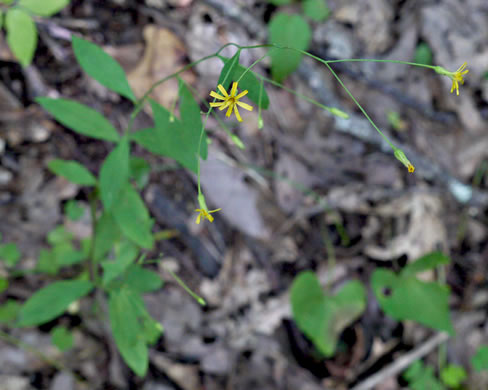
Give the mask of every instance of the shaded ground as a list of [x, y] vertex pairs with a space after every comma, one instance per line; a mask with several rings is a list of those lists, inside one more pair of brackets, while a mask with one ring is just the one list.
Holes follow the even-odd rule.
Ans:
[[[377, 267], [396, 267], [438, 248], [453, 258], [446, 278], [452, 290], [451, 306], [459, 337], [448, 343], [447, 358], [466, 367], [477, 346], [487, 342], [486, 303], [488, 180], [486, 174], [488, 139], [486, 129], [488, 80], [484, 76], [488, 68], [488, 9], [484, 0], [426, 2], [374, 0], [328, 1], [332, 16], [324, 23], [315, 23], [311, 52], [326, 58], [370, 58], [412, 60], [419, 41], [431, 46], [435, 63], [453, 70], [467, 60], [470, 73], [459, 97], [449, 93], [451, 82], [426, 70], [390, 64], [343, 64], [334, 68], [381, 129], [406, 151], [417, 170], [412, 176], [400, 165], [326, 70], [307, 59], [285, 86], [351, 113], [351, 121], [338, 120], [282, 90], [269, 87], [270, 109], [264, 113], [264, 129], [258, 130], [257, 112], [243, 113], [244, 123], [230, 127], [246, 144], [245, 152], [236, 148], [212, 118], [206, 126], [213, 140], [208, 161], [202, 166], [202, 185], [211, 206], [223, 208], [213, 224], [195, 225], [196, 179], [182, 169], [164, 169], [174, 163], [136, 149], [136, 154], [149, 160], [153, 169], [144, 197], [160, 229], [177, 229], [177, 236], [161, 242], [151, 255], [164, 254], [163, 260], [210, 303], [204, 310], [160, 269], [167, 282], [161, 292], [147, 296], [147, 305], [152, 315], [164, 325], [165, 333], [150, 355], [150, 372], [145, 380], [134, 377], [122, 362], [102, 325], [89, 317], [90, 305], [40, 328], [8, 332], [62, 365], [63, 370], [6, 341], [0, 341], [0, 389], [88, 389], [139, 388], [147, 390], [192, 389], [349, 389], [429, 339], [432, 332], [412, 323], [399, 323], [383, 316], [371, 292], [365, 314], [341, 336], [346, 350], [329, 360], [319, 358], [291, 320], [288, 291], [294, 276], [301, 270], [314, 269], [322, 281], [333, 280], [335, 287], [355, 277], [368, 284], [371, 272]], [[46, 162], [55, 157], [77, 160], [96, 173], [110, 146], [79, 136], [60, 127], [34, 104], [35, 96], [65, 96], [87, 104], [105, 114], [120, 130], [127, 124], [131, 106], [82, 74], [74, 59], [68, 39], [72, 32], [100, 44], [121, 62], [138, 97], [155, 81], [230, 42], [249, 45], [266, 42], [266, 24], [276, 8], [263, 1], [192, 0], [100, 1], [75, 1], [57, 17], [39, 22], [40, 40], [33, 66], [24, 70], [13, 62], [2, 37], [0, 48], [0, 173], [1, 231], [4, 241], [17, 243], [22, 253], [21, 269], [32, 269], [46, 243], [45, 235], [62, 221], [80, 239], [90, 233], [88, 218], [74, 224], [63, 217], [63, 204], [72, 197], [86, 203], [85, 191], [47, 172]], [[215, 88], [222, 65], [218, 60], [210, 60], [183, 75], [203, 99]], [[43, 277], [31, 275], [12, 279], [9, 288], [0, 298], [23, 300], [48, 281]], [[62, 323], [75, 332], [75, 348], [62, 354], [51, 345], [49, 330]], [[169, 82], [156, 90], [154, 98], [168, 107], [176, 96], [176, 84]], [[375, 389], [403, 389], [406, 383], [394, 376], [384, 379]], [[297, 185], [313, 189], [332, 212], [325, 212], [313, 197], [297, 189]], [[240, 64], [248, 66], [265, 51], [243, 51]], [[487, 389], [486, 379], [470, 373], [470, 389]], [[398, 112], [402, 125], [394, 129], [386, 114]], [[135, 124], [140, 129], [152, 122], [145, 112]], [[256, 70], [268, 75], [270, 66], [265, 60]], [[337, 222], [344, 227], [347, 240], [337, 231]], [[331, 256], [337, 261], [334, 268], [329, 267]]]

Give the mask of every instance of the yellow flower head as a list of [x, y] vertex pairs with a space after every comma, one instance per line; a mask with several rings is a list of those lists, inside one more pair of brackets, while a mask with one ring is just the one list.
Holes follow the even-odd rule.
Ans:
[[253, 107], [248, 104], [238, 101], [248, 93], [248, 90], [244, 90], [244, 91], [237, 95], [236, 95], [238, 83], [234, 81], [231, 89], [230, 96], [221, 83], [218, 87], [222, 95], [214, 91], [211, 91], [210, 95], [216, 99], [222, 100], [222, 102], [211, 102], [210, 105], [212, 107], [217, 107], [221, 110], [227, 109], [226, 116], [229, 118], [233, 110], [238, 121], [242, 123], [242, 119], [240, 115], [238, 110], [238, 106], [239, 106], [247, 110], [252, 111]]
[[202, 208], [200, 209], [196, 209], [195, 211], [199, 212], [199, 216], [198, 214], [196, 221], [196, 224], [200, 224], [201, 219], [207, 219], [211, 222], [213, 222], [214, 218], [210, 214], [221, 210], [221, 208], [220, 208], [213, 210], [208, 211]]
[[456, 95], [459, 95], [459, 83], [464, 84], [464, 80], [463, 76], [469, 72], [469, 70], [465, 69], [467, 65], [466, 61], [454, 72], [452, 72], [448, 71], [442, 67], [439, 66], [435, 67], [436, 72], [440, 74], [444, 75], [448, 77], [452, 80], [452, 86], [450, 91], [451, 93], [455, 91], [456, 91]]

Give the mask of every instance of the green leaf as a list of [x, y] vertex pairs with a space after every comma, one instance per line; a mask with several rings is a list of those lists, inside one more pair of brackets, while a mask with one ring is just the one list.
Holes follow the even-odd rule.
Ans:
[[127, 241], [120, 244], [119, 248], [116, 248], [116, 256], [115, 261], [105, 261], [101, 263], [102, 267], [104, 271], [103, 276], [103, 284], [106, 286], [113, 280], [119, 276], [133, 263], [137, 256], [139, 252], [138, 248], [132, 243]]
[[305, 15], [314, 21], [319, 22], [323, 21], [327, 19], [330, 13], [326, 0], [304, 0], [302, 4], [303, 4], [303, 11]]
[[79, 263], [85, 259], [84, 252], [76, 250], [70, 242], [62, 242], [57, 244], [52, 248], [51, 255], [53, 257], [52, 261], [56, 263], [58, 267], [67, 266], [73, 265]]
[[148, 162], [142, 158], [138, 157], [132, 157], [131, 155], [130, 162], [130, 177], [135, 180], [138, 189], [142, 189], [148, 184], [151, 168]]
[[18, 4], [23, 7], [35, 14], [45, 17], [51, 16], [59, 12], [69, 4], [70, 0], [20, 0]]
[[[269, 25], [269, 42], [279, 45], [290, 47], [301, 50], [306, 50], [309, 44], [311, 37], [311, 31], [309, 26], [305, 20], [299, 15], [291, 15], [284, 13], [277, 13], [272, 19]], [[300, 63], [303, 55], [293, 50], [275, 48], [270, 50], [271, 63], [271, 72], [274, 79], [279, 82], [283, 81], [286, 77], [296, 69]]]
[[20, 310], [21, 306], [16, 300], [8, 299], [4, 304], [0, 305], [0, 324], [9, 324], [14, 322]]
[[60, 243], [69, 242], [73, 239], [73, 235], [71, 232], [67, 231], [63, 225], [58, 225], [57, 227], [48, 233], [47, 238], [48, 243], [53, 246]]
[[124, 136], [117, 146], [114, 148], [103, 163], [100, 172], [100, 196], [103, 204], [106, 210], [110, 210], [122, 189], [127, 183], [129, 176], [129, 156], [130, 154], [128, 136]]
[[180, 103], [180, 115], [183, 127], [184, 127], [184, 142], [194, 143], [194, 147], [191, 151], [196, 155], [198, 151], [198, 146], [201, 142], [200, 149], [200, 157], [205, 160], [207, 157], [207, 144], [206, 133], [203, 128], [202, 138], [200, 136], [203, 124], [201, 119], [200, 108], [184, 81], [180, 79], [179, 81]]
[[84, 105], [68, 99], [56, 99], [40, 97], [35, 100], [58, 121], [65, 126], [78, 133], [90, 137], [115, 142], [119, 141], [119, 136], [117, 132], [110, 122], [98, 112]]
[[398, 276], [388, 270], [378, 269], [373, 273], [371, 282], [376, 297], [381, 307], [385, 313], [398, 320], [413, 320], [432, 328], [454, 334], [454, 330], [450, 319], [448, 302], [449, 292], [447, 286], [432, 282], [424, 282], [419, 280], [413, 276]]
[[148, 366], [148, 349], [145, 340], [140, 335], [142, 328], [139, 320], [141, 300], [140, 296], [129, 288], [120, 288], [111, 292], [109, 298], [109, 315], [112, 332], [114, 338], [117, 346], [124, 360], [131, 369], [138, 375], [142, 377], [146, 374]]
[[125, 73], [120, 64], [98, 46], [86, 40], [73, 36], [72, 42], [73, 48], [77, 61], [86, 73], [93, 78], [109, 89], [116, 92], [134, 102], [138, 101], [137, 100], [130, 87]]
[[450, 364], [441, 370], [440, 377], [442, 381], [446, 386], [454, 388], [458, 388], [465, 380], [467, 378], [467, 374], [463, 367], [458, 365]]
[[112, 214], [106, 211], [105, 211], [97, 222], [95, 231], [94, 256], [95, 261], [101, 260], [110, 250], [120, 235], [120, 230]]
[[1, 261], [5, 262], [7, 266], [11, 267], [15, 266], [20, 259], [21, 255], [18, 249], [16, 244], [12, 243], [9, 243], [5, 244], [1, 244], [0, 247], [0, 261]]
[[63, 352], [72, 348], [74, 343], [74, 338], [72, 333], [66, 327], [62, 326], [56, 326], [51, 332], [51, 340], [52, 344], [56, 346], [59, 350]]
[[483, 345], [478, 348], [478, 349], [475, 355], [471, 358], [471, 363], [475, 371], [475, 372], [479, 372], [483, 370], [488, 371], [488, 346], [484, 345]]
[[295, 279], [292, 285], [290, 294], [293, 317], [304, 334], [311, 339], [320, 352], [327, 356], [332, 356], [335, 352], [338, 339], [343, 330], [358, 318], [364, 310], [366, 303], [365, 291], [361, 283], [357, 281], [351, 281], [343, 285], [336, 295], [325, 296], [318, 279], [314, 273], [307, 271], [299, 274]]
[[292, 0], [267, 0], [271, 3], [277, 6], [285, 5], [290, 4], [291, 4]]
[[56, 258], [51, 251], [45, 249], [41, 249], [38, 260], [36, 268], [37, 272], [46, 273], [50, 275], [56, 275], [60, 267], [56, 260]]
[[85, 212], [85, 210], [81, 203], [76, 201], [72, 199], [71, 199], [66, 202], [66, 203], [64, 207], [64, 212], [70, 220], [75, 221], [76, 221], [80, 220], [83, 216]]
[[4, 277], [0, 277], [0, 294], [5, 291], [8, 287], [9, 283], [8, 279]]
[[77, 300], [90, 293], [94, 286], [89, 281], [83, 280], [71, 280], [67, 281], [61, 281], [55, 282], [41, 289], [35, 293], [25, 302], [20, 311], [19, 316], [19, 321], [18, 326], [33, 326], [45, 323], [55, 318], [63, 313], [72, 302]]
[[422, 42], [417, 45], [414, 56], [414, 62], [427, 65], [432, 65], [432, 60], [433, 56], [432, 51], [427, 43], [423, 42]]
[[12, 8], [7, 11], [5, 19], [5, 27], [7, 31], [7, 42], [13, 53], [23, 67], [28, 66], [31, 62], [34, 55], [37, 44], [37, 31], [36, 26], [30, 15], [18, 8]]
[[128, 182], [121, 192], [121, 193], [117, 200], [114, 204], [112, 209], [114, 217], [120, 229], [125, 236], [140, 246], [147, 249], [151, 249], [154, 243], [153, 234], [152, 236], [151, 230], [153, 222], [150, 218], [149, 213], [144, 203], [138, 194]]
[[425, 366], [421, 361], [417, 360], [406, 370], [403, 376], [409, 383], [409, 389], [414, 390], [445, 390], [445, 389], [435, 376], [434, 373], [433, 367], [429, 366]]
[[[177, 161], [182, 165], [197, 174], [197, 152], [200, 141], [201, 125], [201, 120], [199, 125], [194, 111], [193, 103], [187, 101], [189, 98], [184, 91], [187, 88], [181, 88], [182, 95], [181, 108], [182, 112], [191, 112], [191, 118], [187, 118], [184, 123], [175, 117], [171, 122], [169, 112], [155, 101], [150, 100], [155, 122], [155, 128], [148, 129], [144, 129], [132, 134], [132, 139], [152, 153], [172, 158]], [[201, 143], [202, 158], [206, 157], [207, 149], [207, 139], [205, 130], [204, 130]], [[199, 127], [192, 127], [192, 123], [197, 123]]]
[[415, 261], [410, 263], [402, 270], [401, 275], [404, 277], [413, 276], [421, 272], [427, 271], [433, 269], [438, 266], [448, 264], [451, 260], [441, 252], [432, 252], [420, 258]]
[[[239, 88], [242, 90], [247, 90], [250, 92], [245, 96], [259, 107], [260, 98], [261, 82], [257, 77], [254, 72], [248, 71], [239, 82]], [[227, 79], [225, 83], [223, 83], [223, 79], [226, 73], [226, 68], [233, 60], [223, 57], [219, 57], [225, 64], [220, 76], [218, 84], [222, 84], [227, 91], [233, 81], [237, 81], [246, 70], [247, 69], [238, 64], [235, 65], [230, 75]], [[261, 95], [261, 109], [267, 109], [269, 105], [269, 98], [263, 85]]]
[[128, 269], [125, 275], [124, 282], [133, 290], [139, 293], [146, 293], [159, 290], [162, 287], [163, 283], [159, 275], [153, 271], [143, 268], [139, 265], [133, 264]]
[[70, 181], [76, 184], [87, 186], [92, 186], [96, 184], [96, 179], [84, 166], [79, 163], [75, 161], [66, 160], [58, 159], [54, 159], [48, 162], [48, 168], [54, 173], [65, 178]]

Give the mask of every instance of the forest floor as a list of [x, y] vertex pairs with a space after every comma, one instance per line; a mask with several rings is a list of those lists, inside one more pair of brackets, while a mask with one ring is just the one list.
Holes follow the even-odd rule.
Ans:
[[[271, 106], [263, 114], [264, 128], [258, 129], [258, 110], [243, 113], [244, 122], [228, 124], [246, 145], [245, 151], [236, 147], [214, 118], [208, 120], [209, 158], [202, 166], [202, 186], [210, 208], [222, 208], [213, 222], [196, 225], [196, 177], [167, 158], [156, 157], [136, 146], [134, 154], [147, 160], [152, 168], [143, 196], [155, 220], [155, 229], [172, 231], [170, 239], [159, 241], [149, 257], [159, 257], [209, 303], [202, 308], [159, 266], [154, 267], [166, 281], [161, 291], [146, 295], [147, 310], [165, 327], [162, 337], [150, 351], [150, 371], [144, 380], [133, 375], [119, 356], [102, 323], [84, 318], [86, 307], [37, 328], [18, 329], [2, 326], [4, 335], [0, 340], [0, 390], [141, 389], [145, 390], [352, 389], [394, 390], [408, 388], [401, 372], [386, 373], [385, 367], [427, 344], [437, 333], [415, 322], [397, 321], [383, 314], [370, 288], [365, 312], [340, 335], [341, 349], [331, 358], [320, 357], [292, 319], [289, 290], [294, 277], [302, 270], [314, 270], [322, 282], [335, 288], [354, 278], [369, 286], [371, 274], [378, 267], [396, 270], [429, 252], [440, 250], [451, 258], [445, 277], [451, 290], [449, 305], [457, 335], [445, 343], [446, 360], [468, 370], [467, 389], [488, 389], [488, 378], [471, 370], [469, 362], [480, 344], [488, 344], [487, 310], [488, 232], [488, 127], [488, 8], [485, 0], [443, 1], [389, 0], [327, 0], [331, 13], [326, 22], [312, 23], [313, 36], [309, 51], [323, 58], [370, 58], [412, 61], [420, 42], [431, 49], [434, 64], [454, 70], [467, 61], [469, 73], [459, 95], [449, 93], [452, 81], [429, 70], [397, 64], [345, 63], [332, 66], [381, 130], [406, 152], [416, 169], [412, 175], [400, 164], [325, 67], [307, 58], [285, 82], [285, 86], [327, 105], [339, 107], [351, 115], [350, 121], [338, 119], [282, 89], [267, 86]], [[58, 16], [38, 21], [39, 42], [32, 66], [22, 69], [11, 55], [3, 35], [0, 39], [0, 228], [3, 242], [16, 243], [22, 255], [18, 269], [33, 270], [42, 249], [47, 247], [46, 234], [62, 223], [79, 240], [91, 234], [86, 190], [50, 173], [46, 163], [53, 158], [76, 159], [96, 174], [111, 145], [83, 137], [63, 128], [35, 103], [36, 96], [64, 97], [80, 101], [103, 113], [119, 130], [127, 126], [132, 105], [83, 74], [71, 50], [70, 37], [73, 33], [99, 45], [120, 62], [136, 95], [140, 98], [153, 83], [230, 42], [246, 45], [266, 44], [267, 24], [278, 8], [264, 0], [74, 0]], [[182, 74], [202, 100], [215, 88], [223, 63], [213, 58]], [[0, 304], [11, 298], [22, 302], [51, 278], [26, 272], [19, 277], [9, 277], [9, 287], [0, 294]], [[75, 346], [64, 353], [52, 345], [50, 331], [61, 323], [75, 334]], [[159, 86], [151, 97], [169, 108], [177, 96], [176, 80]], [[74, 198], [87, 209], [86, 217], [74, 222], [64, 215], [64, 204]], [[242, 51], [240, 65], [247, 66], [265, 53], [264, 49]], [[427, 364], [437, 367], [439, 342], [421, 356]], [[149, 111], [141, 114], [133, 126], [139, 130], [152, 124]], [[270, 63], [268, 58], [256, 66], [255, 72], [270, 76]], [[359, 387], [374, 374], [385, 373], [375, 387]], [[279, 9], [286, 12], [300, 12], [297, 3]], [[227, 48], [222, 55], [231, 56], [236, 49]], [[0, 275], [8, 275], [8, 269], [0, 264]], [[434, 272], [424, 276], [433, 281]]]

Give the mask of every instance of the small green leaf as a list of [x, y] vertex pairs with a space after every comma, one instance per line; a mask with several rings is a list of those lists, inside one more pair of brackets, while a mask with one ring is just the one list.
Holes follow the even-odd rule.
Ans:
[[149, 177], [151, 169], [150, 165], [143, 158], [131, 156], [130, 161], [130, 177], [135, 180], [138, 189], [143, 189], [147, 185], [149, 181]]
[[[182, 96], [181, 100], [182, 112], [186, 112], [190, 113], [190, 118], [185, 119], [185, 123], [175, 117], [171, 122], [170, 114], [165, 108], [154, 101], [150, 100], [155, 122], [155, 128], [144, 129], [132, 134], [132, 139], [140, 145], [155, 154], [172, 158], [177, 161], [182, 165], [197, 174], [197, 152], [200, 141], [200, 135], [202, 130], [201, 123], [196, 117], [195, 107], [196, 103], [192, 104], [189, 97], [185, 91], [186, 87], [181, 87]], [[207, 139], [205, 130], [203, 130], [201, 145], [201, 152], [202, 158], [206, 157], [207, 149]]]
[[20, 310], [21, 306], [18, 301], [10, 299], [0, 306], [0, 324], [9, 324], [14, 322]]
[[[184, 142], [190, 146], [194, 143], [192, 152], [196, 154], [198, 151], [198, 145], [201, 144], [200, 153], [201, 158], [205, 160], [207, 157], [207, 144], [206, 133], [204, 128], [202, 134], [202, 122], [201, 117], [200, 108], [184, 81], [180, 79], [179, 81], [180, 101], [180, 115], [183, 126], [185, 130], [183, 134], [184, 138]], [[203, 137], [200, 137], [201, 132]]]
[[376, 297], [381, 307], [385, 313], [398, 320], [412, 320], [435, 329], [454, 334], [454, 330], [450, 319], [448, 302], [449, 292], [447, 286], [432, 282], [424, 282], [419, 280], [413, 276], [398, 276], [388, 270], [378, 269], [373, 273], [371, 282]]
[[7, 266], [11, 267], [15, 266], [20, 259], [21, 255], [18, 249], [16, 244], [12, 243], [9, 243], [5, 244], [1, 244], [0, 247], [0, 261], [6, 262]]
[[20, 311], [19, 316], [19, 321], [18, 326], [33, 326], [45, 323], [55, 318], [63, 313], [72, 302], [81, 298], [91, 292], [93, 286], [91, 282], [84, 280], [71, 280], [67, 281], [61, 281], [55, 282], [41, 289], [35, 293], [25, 302]]
[[140, 315], [140, 305], [144, 305], [140, 296], [129, 288], [123, 288], [112, 290], [109, 297], [109, 317], [113, 335], [116, 344], [124, 360], [131, 369], [138, 375], [142, 377], [146, 374], [148, 366], [148, 349], [145, 340], [139, 335], [142, 331], [139, 319]]
[[120, 244], [119, 248], [116, 248], [116, 256], [115, 261], [109, 260], [102, 262], [101, 264], [104, 271], [103, 276], [103, 284], [106, 286], [113, 280], [119, 276], [133, 263], [137, 256], [139, 252], [138, 248], [131, 242], [127, 241]]
[[75, 249], [72, 243], [68, 242], [62, 242], [57, 244], [53, 247], [51, 252], [51, 256], [53, 256], [53, 260], [57, 265], [58, 267], [67, 266], [73, 265], [79, 263], [85, 259], [84, 253]]
[[72, 348], [74, 343], [74, 339], [73, 335], [66, 327], [62, 326], [57, 326], [52, 330], [51, 335], [51, 340], [52, 344], [56, 346], [59, 350], [63, 352]]
[[[311, 29], [305, 20], [300, 15], [291, 15], [284, 13], [277, 13], [272, 19], [269, 25], [269, 42], [283, 46], [290, 47], [301, 50], [306, 50], [309, 44], [311, 37]], [[279, 82], [282, 81], [299, 66], [303, 55], [295, 50], [272, 48], [270, 54], [272, 62], [271, 67], [271, 72], [274, 79]]]
[[85, 186], [92, 186], [96, 184], [96, 179], [84, 166], [79, 163], [75, 161], [58, 159], [54, 159], [48, 162], [48, 168], [54, 173], [65, 178], [73, 183]]
[[146, 293], [159, 290], [162, 287], [163, 283], [160, 276], [155, 272], [141, 267], [141, 266], [133, 264], [128, 269], [125, 275], [124, 282], [133, 290], [139, 293]]
[[70, 0], [19, 0], [19, 5], [33, 13], [44, 17], [48, 17], [53, 15], [59, 12], [69, 4]]
[[484, 370], [488, 372], [488, 346], [484, 345], [483, 345], [478, 348], [478, 349], [475, 355], [471, 358], [471, 363], [476, 373]]
[[73, 239], [73, 235], [71, 232], [67, 231], [63, 225], [58, 225], [57, 227], [48, 233], [47, 238], [48, 243], [53, 246], [60, 243], [69, 242]]
[[230, 59], [228, 58], [220, 57], [224, 63], [224, 67], [223, 67], [219, 77], [217, 85], [222, 84], [225, 89], [228, 90], [230, 86], [232, 81], [238, 81], [233, 79], [233, 74], [236, 67], [239, 63], [239, 60], [241, 51], [239, 49]]
[[313, 272], [302, 272], [294, 280], [290, 294], [293, 316], [298, 326], [304, 333], [325, 356], [332, 356], [335, 352], [337, 342], [342, 331], [359, 317], [364, 310], [366, 303], [365, 291], [361, 283], [357, 281], [351, 281], [343, 285], [335, 295], [326, 296], [323, 292], [318, 279]]
[[303, 0], [303, 11], [305, 15], [314, 21], [319, 22], [323, 21], [327, 19], [330, 13], [326, 0]]
[[105, 211], [97, 222], [95, 231], [94, 256], [95, 261], [100, 261], [110, 250], [120, 235], [120, 230], [112, 214], [106, 211]]
[[7, 42], [13, 53], [23, 67], [28, 66], [31, 62], [34, 55], [37, 44], [37, 31], [36, 26], [30, 15], [18, 8], [12, 8], [7, 11], [5, 19], [5, 25], [7, 32]]
[[98, 112], [84, 105], [68, 99], [56, 99], [40, 97], [35, 100], [58, 121], [65, 126], [76, 132], [89, 137], [115, 142], [119, 141], [119, 136], [117, 132], [110, 122]]
[[122, 190], [120, 195], [114, 204], [112, 211], [115, 219], [120, 229], [125, 236], [140, 246], [147, 249], [151, 249], [154, 243], [153, 234], [152, 236], [151, 230], [153, 222], [150, 218], [149, 213], [144, 203], [138, 194], [128, 182]]
[[451, 260], [441, 252], [432, 252], [410, 263], [402, 270], [401, 275], [405, 277], [409, 276], [413, 276], [421, 272], [427, 271], [433, 269], [438, 266], [448, 264]]
[[72, 199], [71, 199], [66, 202], [64, 209], [64, 212], [70, 220], [75, 221], [76, 221], [80, 220], [83, 216], [85, 212], [85, 210], [83, 206], [78, 202]]
[[116, 92], [134, 102], [137, 100], [131, 89], [127, 80], [126, 75], [120, 64], [96, 45], [83, 39], [73, 36], [72, 42], [74, 52], [78, 62], [86, 73], [106, 87]]
[[285, 5], [290, 4], [291, 4], [292, 0], [267, 0], [271, 3], [277, 6]]
[[4, 277], [0, 277], [0, 294], [5, 291], [8, 287], [9, 283], [8, 279]]
[[410, 365], [410, 367], [404, 372], [403, 376], [409, 383], [409, 389], [414, 390], [445, 390], [444, 386], [438, 381], [434, 374], [433, 367], [429, 366], [425, 366], [419, 359]]
[[106, 210], [110, 210], [122, 189], [127, 183], [129, 176], [129, 156], [130, 154], [128, 136], [124, 136], [117, 146], [114, 148], [103, 163], [100, 172], [100, 194], [102, 202]]
[[[239, 82], [239, 88], [242, 90], [247, 90], [249, 91], [246, 97], [259, 107], [260, 98], [261, 82], [252, 71], [248, 71]], [[222, 84], [227, 91], [232, 81], [237, 81], [246, 70], [247, 69], [237, 63], [233, 68], [232, 72], [224, 84], [220, 81], [223, 80], [225, 74], [224, 71], [226, 66], [231, 63], [232, 60], [224, 57], [219, 57], [225, 64], [219, 79], [219, 84]], [[261, 98], [261, 109], [267, 109], [269, 105], [269, 98], [264, 87], [262, 87]]]
[[427, 43], [423, 42], [420, 42], [416, 48], [414, 58], [414, 62], [427, 65], [432, 65], [432, 60], [433, 56], [432, 51]]
[[463, 367], [458, 365], [450, 364], [441, 370], [440, 377], [442, 381], [446, 386], [454, 388], [458, 388], [465, 380], [467, 378], [467, 374]]
[[50, 275], [56, 275], [60, 267], [57, 263], [56, 258], [51, 251], [45, 249], [41, 249], [38, 260], [36, 268], [37, 272], [46, 273]]

